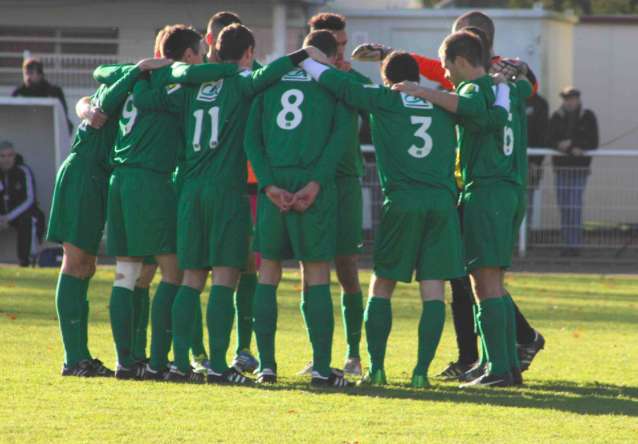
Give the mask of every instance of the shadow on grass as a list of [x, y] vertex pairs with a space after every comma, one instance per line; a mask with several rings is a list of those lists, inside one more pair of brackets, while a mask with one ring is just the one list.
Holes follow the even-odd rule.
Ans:
[[[519, 388], [487, 388], [465, 389], [447, 385], [440, 385], [427, 390], [417, 390], [392, 384], [385, 387], [355, 387], [345, 393], [350, 396], [360, 396], [393, 399], [407, 399], [417, 401], [467, 403], [517, 408], [549, 409], [587, 415], [613, 415], [638, 416], [638, 387], [625, 387], [598, 383], [578, 384], [567, 381], [548, 381], [550, 382], [535, 383]], [[286, 386], [277, 385], [262, 388], [265, 390], [282, 391], [296, 390], [321, 395], [334, 395], [344, 393], [328, 389], [320, 389], [312, 388], [303, 383], [292, 383]]]

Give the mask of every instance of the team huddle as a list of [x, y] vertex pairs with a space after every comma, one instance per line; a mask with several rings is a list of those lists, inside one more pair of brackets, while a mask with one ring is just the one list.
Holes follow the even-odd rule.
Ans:
[[[301, 373], [310, 375], [312, 386], [341, 389], [355, 385], [351, 377], [359, 377], [359, 385], [386, 385], [385, 354], [392, 323], [391, 299], [396, 283], [417, 280], [423, 305], [417, 334], [418, 350], [411, 383], [414, 388], [429, 388], [428, 372], [440, 340], [445, 320], [444, 281], [452, 283], [452, 309], [460, 357], [439, 375], [472, 386], [509, 386], [523, 384], [521, 375], [544, 345], [544, 338], [529, 325], [504, 287], [504, 272], [511, 264], [515, 236], [526, 211], [527, 161], [526, 99], [538, 88], [532, 72], [520, 61], [493, 57], [494, 25], [487, 15], [476, 11], [460, 16], [439, 49], [440, 61], [374, 44], [361, 45], [353, 52], [353, 59], [379, 62], [383, 85], [374, 84], [343, 59], [347, 38], [345, 17], [326, 12], [312, 17], [303, 47], [262, 67], [254, 59], [255, 37], [235, 13], [219, 12], [210, 19], [205, 37], [187, 25], [168, 25], [156, 36], [154, 57], [132, 64], [99, 66], [93, 75], [100, 85], [93, 95], [79, 101], [75, 109], [82, 121], [73, 140], [72, 151], [57, 174], [47, 239], [64, 244], [64, 258], [55, 294], [65, 357], [62, 375], [179, 382], [245, 385], [276, 383], [277, 294], [284, 260], [298, 261], [302, 275], [301, 309], [312, 351], [312, 360]], [[358, 136], [360, 120], [369, 118], [384, 203], [374, 243], [374, 269], [365, 310], [357, 263], [363, 240], [361, 177], [364, 169]], [[116, 273], [108, 306], [118, 364], [113, 372], [90, 353], [88, 345], [88, 286], [106, 224], [106, 254], [116, 257]], [[342, 370], [332, 367], [334, 320], [330, 283], [332, 261], [342, 290], [341, 303], [348, 353]], [[362, 373], [360, 344], [364, 327], [370, 367]], [[213, 283], [204, 315], [199, 298], [211, 273]], [[420, 74], [455, 92], [419, 87]], [[158, 266], [163, 277], [151, 301], [148, 288]], [[234, 323], [238, 337], [233, 361], [228, 363], [227, 355]], [[209, 333], [208, 354], [203, 343], [204, 321]], [[147, 357], [147, 329], [151, 323], [150, 353]], [[258, 357], [250, 351], [254, 332]]]

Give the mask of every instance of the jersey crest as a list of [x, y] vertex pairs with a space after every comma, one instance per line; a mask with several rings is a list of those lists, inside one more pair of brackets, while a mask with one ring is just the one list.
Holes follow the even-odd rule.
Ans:
[[283, 76], [281, 80], [284, 81], [311, 82], [312, 80], [311, 76], [301, 69], [296, 69], [291, 71]]
[[464, 95], [467, 94], [478, 93], [479, 91], [479, 85], [478, 85], [474, 83], [468, 83], [461, 88], [460, 93], [460, 94]]
[[403, 104], [406, 108], [421, 109], [433, 109], [433, 104], [421, 98], [408, 95], [402, 91], [401, 96]]
[[217, 98], [222, 89], [223, 83], [223, 79], [215, 82], [208, 82], [201, 85], [196, 98], [197, 101], [208, 102], [214, 102]]

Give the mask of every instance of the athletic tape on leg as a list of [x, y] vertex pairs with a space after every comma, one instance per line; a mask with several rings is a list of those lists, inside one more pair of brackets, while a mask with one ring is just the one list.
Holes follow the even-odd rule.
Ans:
[[143, 265], [142, 262], [130, 262], [118, 261], [116, 264], [116, 277], [114, 283], [114, 287], [119, 287], [134, 291], [136, 283], [141, 274], [141, 270]]

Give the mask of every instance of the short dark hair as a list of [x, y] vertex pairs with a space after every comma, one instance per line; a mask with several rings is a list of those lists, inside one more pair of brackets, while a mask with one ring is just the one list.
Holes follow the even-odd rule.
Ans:
[[223, 61], [235, 61], [240, 59], [248, 48], [255, 48], [255, 39], [251, 30], [243, 25], [237, 23], [224, 27], [218, 36], [216, 43], [216, 48], [219, 59]]
[[488, 51], [492, 49], [495, 35], [495, 28], [494, 23], [490, 17], [481, 11], [473, 10], [475, 11], [470, 11], [462, 15], [455, 20], [453, 27], [454, 31], [458, 31], [464, 27], [470, 26], [479, 28], [485, 32], [487, 37], [488, 45], [485, 49]]
[[243, 24], [238, 14], [233, 12], [227, 11], [222, 11], [213, 15], [209, 20], [207, 27], [207, 32], [214, 34], [219, 34], [220, 31], [227, 26], [234, 24]]
[[35, 58], [29, 58], [24, 60], [22, 67], [24, 71], [35, 71], [39, 73], [40, 74], [44, 74], [43, 63], [39, 60]]
[[487, 34], [480, 28], [473, 26], [469, 26], [461, 30], [467, 31], [474, 34], [480, 38], [483, 49], [483, 59], [484, 57], [483, 64], [487, 72], [491, 67], [492, 63], [491, 62], [491, 57], [489, 51], [486, 49], [489, 48], [489, 42]]
[[400, 51], [392, 51], [384, 60], [381, 67], [381, 73], [384, 80], [391, 84], [399, 83], [403, 81], [408, 81], [419, 82], [419, 70], [417, 62], [414, 59], [408, 52]]
[[331, 32], [327, 30], [317, 30], [313, 31], [306, 36], [304, 40], [304, 46], [313, 46], [317, 48], [323, 52], [326, 56], [331, 57], [336, 55], [337, 51], [337, 42], [335, 38]]
[[200, 44], [202, 40], [202, 35], [189, 25], [178, 24], [170, 27], [165, 31], [165, 35], [162, 44], [162, 49], [161, 53], [166, 57], [173, 60], [181, 60], [186, 50], [190, 48], [194, 52], [198, 54], [200, 50]]
[[483, 67], [485, 58], [483, 46], [479, 37], [475, 34], [468, 31], [463, 30], [454, 33], [446, 37], [439, 50], [439, 55], [446, 60], [454, 62], [457, 57], [464, 57], [473, 67]]
[[157, 32], [154, 45], [154, 55], [159, 53], [159, 54], [163, 56], [163, 43], [166, 37], [167, 33], [167, 32], [171, 27], [170, 25], [166, 25], [161, 29]]
[[308, 22], [308, 27], [309, 25], [311, 31], [322, 30], [337, 31], [341, 31], [345, 29], [346, 25], [346, 18], [342, 15], [334, 13], [319, 13], [310, 18]]

